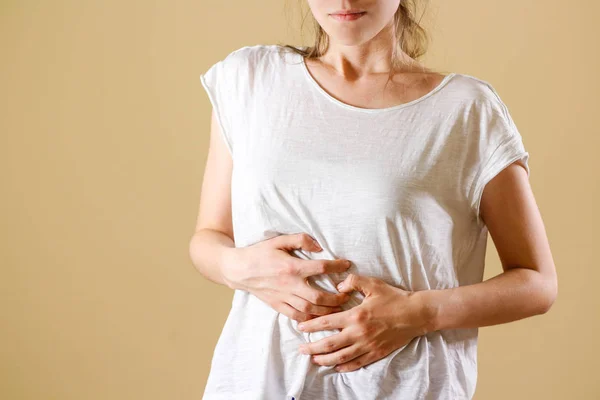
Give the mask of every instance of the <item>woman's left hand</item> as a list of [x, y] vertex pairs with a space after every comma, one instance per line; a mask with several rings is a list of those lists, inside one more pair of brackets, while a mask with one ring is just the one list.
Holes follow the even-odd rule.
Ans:
[[336, 370], [342, 372], [352, 371], [381, 359], [397, 349], [409, 343], [413, 338], [426, 334], [429, 330], [428, 308], [420, 296], [416, 296], [416, 292], [410, 292], [391, 285], [378, 278], [354, 274], [350, 274], [338, 286], [339, 292], [351, 292], [356, 289], [366, 295], [361, 304], [348, 310], [321, 316], [301, 323], [297, 326], [303, 333], [338, 328], [342, 331], [312, 343], [300, 345], [299, 351], [305, 354], [311, 354], [314, 363], [328, 366], [337, 364]]

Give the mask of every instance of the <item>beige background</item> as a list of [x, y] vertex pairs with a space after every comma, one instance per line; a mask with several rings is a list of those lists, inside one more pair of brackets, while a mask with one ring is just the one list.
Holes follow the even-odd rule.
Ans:
[[[300, 45], [311, 41], [308, 26], [301, 37], [301, 11], [296, 0], [251, 2], [237, 1], [0, 1], [1, 200], [0, 391], [1, 399], [201, 399], [213, 349], [229, 309], [232, 291], [207, 281], [193, 267], [188, 256], [188, 243], [194, 227], [209, 134], [210, 104], [198, 80], [199, 74], [234, 49], [247, 45], [282, 42]], [[473, 75], [492, 82], [509, 108], [530, 152], [531, 182], [545, 221], [559, 275], [559, 296], [549, 314], [480, 330], [479, 379], [475, 399], [600, 399], [599, 293], [600, 268], [597, 262], [599, 210], [599, 103], [598, 3], [580, 0], [567, 3], [556, 0], [487, 2], [465, 0], [448, 2], [431, 1], [428, 16], [433, 42], [425, 62], [431, 67]], [[501, 272], [500, 265], [490, 239], [485, 280]]]

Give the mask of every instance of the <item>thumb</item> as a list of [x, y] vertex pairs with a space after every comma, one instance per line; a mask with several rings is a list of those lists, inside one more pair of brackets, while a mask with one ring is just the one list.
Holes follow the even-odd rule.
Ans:
[[337, 285], [337, 289], [341, 292], [350, 292], [354, 290], [362, 292], [366, 296], [372, 294], [373, 283], [370, 277], [354, 274], [350, 273], [344, 280]]

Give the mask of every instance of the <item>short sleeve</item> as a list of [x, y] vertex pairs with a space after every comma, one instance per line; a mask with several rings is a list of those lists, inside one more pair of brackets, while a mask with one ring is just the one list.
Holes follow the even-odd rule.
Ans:
[[233, 142], [231, 136], [231, 117], [229, 113], [229, 107], [227, 101], [232, 96], [229, 78], [227, 70], [226, 60], [220, 60], [214, 64], [205, 72], [200, 75], [200, 80], [203, 87], [206, 92], [211, 103], [217, 119], [222, 136], [231, 155], [233, 155]]
[[481, 222], [480, 213], [480, 204], [484, 188], [491, 180], [507, 167], [516, 162], [524, 168], [530, 177], [529, 160], [529, 153], [525, 148], [522, 137], [513, 120], [506, 105], [502, 101], [492, 86], [488, 84], [490, 92], [490, 98], [480, 103], [478, 113], [479, 119], [476, 132], [477, 140], [473, 142], [472, 156], [475, 167], [468, 194], [471, 208], [475, 214], [477, 222]]

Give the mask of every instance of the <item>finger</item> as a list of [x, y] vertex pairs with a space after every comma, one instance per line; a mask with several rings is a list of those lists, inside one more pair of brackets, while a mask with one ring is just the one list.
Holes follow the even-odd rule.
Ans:
[[346, 293], [333, 293], [323, 290], [314, 288], [305, 281], [306, 285], [299, 285], [293, 289], [293, 293], [313, 304], [324, 306], [333, 306], [331, 307], [339, 306], [349, 300], [350, 295]]
[[366, 296], [372, 295], [374, 290], [377, 283], [375, 277], [361, 275], [350, 273], [342, 282], [338, 283], [337, 288], [340, 292], [350, 292], [355, 290], [361, 292]]
[[345, 330], [341, 332], [324, 338], [317, 341], [303, 344], [299, 346], [298, 351], [303, 354], [308, 354], [313, 355], [330, 353], [353, 344], [354, 341]]
[[325, 354], [320, 354], [312, 356], [315, 363], [321, 365], [325, 365], [329, 366], [347, 363], [350, 362], [367, 353], [367, 350], [366, 350], [357, 344], [353, 344], [331, 353]]
[[[282, 294], [270, 289], [267, 289], [257, 293], [252, 292], [254, 295], [274, 309], [280, 313], [285, 315], [290, 318], [300, 322], [309, 320], [315, 317], [314, 316], [301, 310], [300, 310], [287, 300], [284, 302], [280, 300]], [[288, 297], [294, 297], [293, 295]]]
[[292, 294], [285, 301], [296, 309], [307, 314], [318, 315], [325, 315], [329, 314], [333, 312], [337, 312], [342, 311], [342, 308], [338, 306], [326, 306], [316, 305], [296, 295]]
[[348, 321], [350, 321], [350, 316], [353, 311], [352, 310], [348, 310], [326, 315], [313, 318], [309, 321], [305, 321], [298, 325], [298, 329], [299, 329], [303, 332], [311, 332], [325, 330], [341, 329], [348, 326]]
[[321, 246], [317, 242], [316, 240], [306, 233], [298, 233], [296, 234], [292, 234], [280, 235], [273, 238], [269, 241], [277, 248], [282, 249], [289, 251], [295, 249], [304, 249], [304, 250], [317, 252], [322, 250]]
[[345, 362], [338, 363], [334, 370], [341, 372], [348, 372], [356, 370], [364, 366], [368, 365], [385, 357], [387, 354], [383, 355], [383, 353], [378, 353], [374, 351], [369, 351], [362, 354], [357, 357]]
[[343, 259], [338, 259], [330, 260], [324, 259], [322, 260], [301, 260], [297, 261], [301, 268], [299, 268], [302, 277], [305, 277], [322, 274], [344, 272], [348, 270], [352, 264], [349, 260]]
[[279, 302], [281, 303], [276, 304], [273, 308], [280, 313], [285, 315], [291, 319], [301, 322], [305, 322], [313, 318], [312, 316], [302, 312], [298, 310], [289, 304], [284, 302]]

